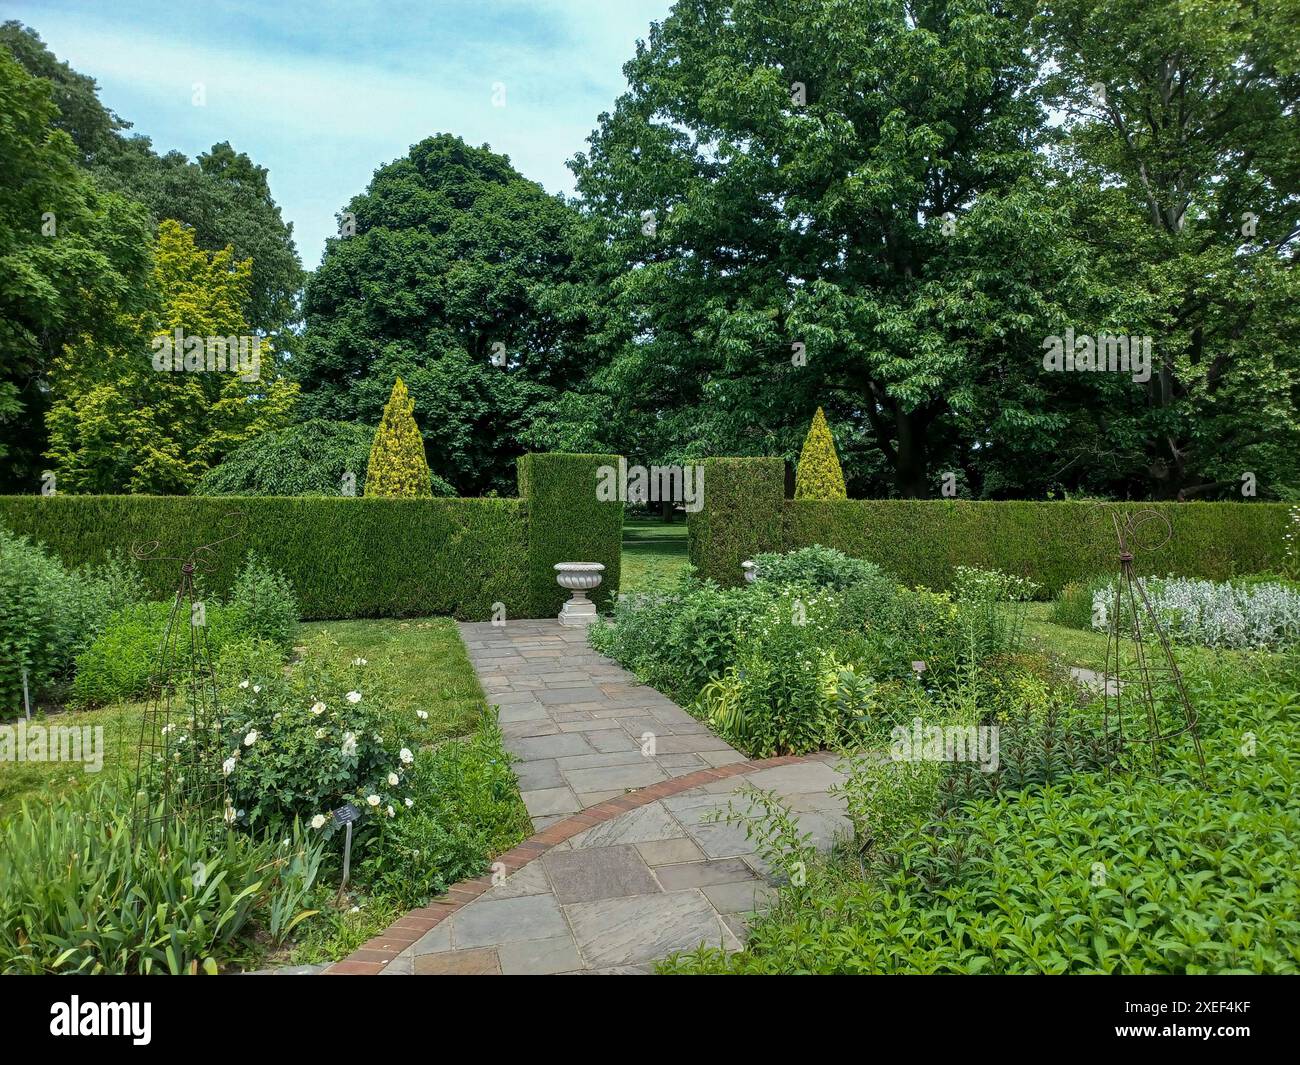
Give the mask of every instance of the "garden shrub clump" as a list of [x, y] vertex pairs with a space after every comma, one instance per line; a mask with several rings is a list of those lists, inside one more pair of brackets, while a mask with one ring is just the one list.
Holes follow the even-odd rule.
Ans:
[[[1287, 649], [1300, 643], [1300, 588], [1277, 582], [1216, 582], [1176, 578], [1143, 580], [1143, 585], [1150, 603], [1173, 640], [1213, 648], [1236, 649]], [[1092, 591], [1091, 627], [1104, 632], [1111, 626], [1115, 603], [1115, 588], [1110, 584]], [[1115, 619], [1123, 629], [1132, 620], [1126, 617]]]
[[20, 812], [0, 825], [0, 970], [9, 973], [157, 974], [214, 973], [255, 953], [255, 938], [276, 946], [313, 913], [308, 901], [319, 894], [316, 882], [324, 850], [324, 841], [292, 824], [280, 836], [256, 838], [233, 831], [213, 833], [212, 824], [173, 816], [142, 829], [133, 854], [131, 805], [106, 784], [76, 792], [57, 804], [25, 803]]
[[816, 545], [786, 552], [763, 552], [754, 556], [757, 580], [780, 584], [805, 584], [829, 590], [841, 591], [862, 583], [885, 579], [880, 568], [865, 560], [852, 558], [834, 549]]
[[113, 612], [141, 601], [144, 592], [139, 572], [117, 555], [100, 565], [69, 569], [45, 548], [0, 526], [0, 706], [7, 710], [22, 707], [24, 669], [27, 673], [28, 695], [34, 701], [61, 688], [69, 678], [75, 658], [102, 631]]
[[588, 632], [592, 645], [691, 709], [725, 739], [757, 757], [857, 744], [892, 721], [892, 708], [907, 700], [909, 688], [941, 689], [977, 664], [1013, 650], [1020, 633], [1003, 608], [1009, 600], [1032, 594], [1032, 587], [1004, 574], [968, 572], [959, 597], [899, 586], [871, 564], [818, 546], [784, 554], [760, 554], [756, 559], [760, 578], [747, 588], [728, 589], [689, 577], [617, 603], [610, 619]]
[[1187, 737], [1168, 746], [1159, 765], [1112, 761], [1114, 752], [1098, 740], [1097, 704], [1079, 708], [1077, 694], [1045, 704], [1033, 685], [989, 702], [988, 690], [967, 690], [947, 710], [958, 721], [960, 705], [986, 708], [979, 720], [1003, 720], [1001, 764], [993, 773], [980, 773], [967, 763], [856, 759], [844, 789], [854, 835], [824, 859], [793, 833], [789, 815], [771, 795], [755, 804], [771, 816], [755, 830], [776, 869], [798, 860], [809, 873], [782, 888], [777, 906], [753, 922], [746, 951], [727, 956], [710, 948], [669, 960], [665, 971], [763, 973], [1300, 973], [1300, 887], [1292, 862], [1300, 841], [1300, 814], [1292, 800], [1300, 781], [1300, 677], [1295, 660], [1261, 676], [1230, 669], [1188, 679], [1198, 705], [1206, 764], [1204, 779]]
[[[95, 629], [99, 632], [76, 657], [76, 673], [71, 686], [72, 703], [79, 706], [94, 706], [147, 694], [151, 676], [158, 666], [160, 649], [169, 621], [181, 628], [174, 645], [178, 668], [187, 668], [192, 646], [187, 629], [191, 621], [186, 603], [172, 618], [177, 605], [173, 602], [133, 602], [114, 611]], [[298, 626], [298, 600], [287, 579], [250, 554], [239, 572], [229, 600], [204, 602], [204, 633], [211, 656], [219, 658], [224, 648], [237, 639], [263, 640], [279, 648], [281, 661], [292, 645]]]

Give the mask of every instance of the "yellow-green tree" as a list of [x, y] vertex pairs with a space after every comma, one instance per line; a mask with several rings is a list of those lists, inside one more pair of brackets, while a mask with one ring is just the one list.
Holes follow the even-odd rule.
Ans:
[[87, 336], [67, 345], [52, 366], [48, 456], [56, 472], [58, 492], [172, 494], [188, 493], [203, 473], [249, 439], [286, 425], [299, 388], [279, 375], [269, 344], [251, 330], [241, 310], [248, 298], [253, 263], [238, 259], [230, 247], [212, 253], [197, 246], [193, 231], [170, 219], [160, 222], [153, 250], [153, 270], [143, 312], [116, 316], [108, 342]]
[[364, 491], [366, 496], [399, 497], [431, 497], [430, 473], [420, 432], [413, 416], [414, 403], [401, 377], [397, 377], [374, 438], [370, 454]]
[[824, 416], [822, 408], [818, 407], [803, 446], [797, 470], [795, 493], [795, 499], [829, 500], [846, 498], [845, 481], [829, 427]]

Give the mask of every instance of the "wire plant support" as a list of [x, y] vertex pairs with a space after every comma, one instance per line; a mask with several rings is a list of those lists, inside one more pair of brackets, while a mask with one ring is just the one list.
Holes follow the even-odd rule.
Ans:
[[[216, 821], [226, 815], [227, 804], [222, 764], [218, 689], [208, 640], [206, 610], [201, 578], [218, 560], [217, 548], [243, 534], [241, 528], [213, 542], [197, 546], [185, 557], [159, 554], [160, 541], [133, 542], [130, 555], [137, 560], [178, 564], [178, 580], [153, 671], [149, 678], [145, 708], [142, 715], [133, 790], [132, 845], [176, 818], [195, 817]], [[230, 512], [221, 519], [224, 525], [246, 518], [241, 512]]]
[[[1205, 760], [1197, 729], [1197, 715], [1190, 701], [1166, 631], [1147, 594], [1144, 580], [1135, 573], [1135, 549], [1155, 552], [1174, 537], [1168, 517], [1153, 509], [1130, 511], [1109, 504], [1103, 509], [1111, 521], [1118, 544], [1119, 576], [1114, 583], [1110, 617], [1103, 620], [1107, 631], [1106, 663], [1103, 679], [1103, 727], [1109, 749], [1120, 764], [1131, 764], [1129, 756], [1133, 749], [1145, 749], [1152, 768], [1159, 769], [1162, 746], [1185, 734], [1190, 734], [1203, 780]], [[1163, 537], [1151, 544], [1141, 531], [1152, 523], [1163, 530]]]

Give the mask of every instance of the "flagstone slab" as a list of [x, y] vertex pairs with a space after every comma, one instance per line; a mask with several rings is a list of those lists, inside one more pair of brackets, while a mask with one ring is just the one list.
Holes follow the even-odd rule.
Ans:
[[500, 975], [502, 971], [496, 949], [480, 948], [421, 955], [414, 958], [412, 967], [414, 975]]
[[616, 966], [653, 962], [673, 952], [694, 950], [702, 945], [734, 950], [741, 945], [702, 892], [693, 889], [686, 891], [606, 899], [569, 905], [564, 909], [583, 957], [593, 967]]
[[598, 899], [657, 893], [662, 889], [634, 846], [621, 845], [577, 850], [548, 852], [544, 859], [545, 870], [557, 900], [562, 904], [591, 901]]
[[504, 944], [497, 949], [502, 973], [506, 975], [547, 975], [569, 972], [582, 967], [583, 962], [573, 937], [567, 934], [556, 938]]
[[479, 899], [463, 908], [450, 918], [452, 943], [456, 949], [560, 937], [568, 933], [568, 927], [555, 897], [548, 893], [504, 899]]

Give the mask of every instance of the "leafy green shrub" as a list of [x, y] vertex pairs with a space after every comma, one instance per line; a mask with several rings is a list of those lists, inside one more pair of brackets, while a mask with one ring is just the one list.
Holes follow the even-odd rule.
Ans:
[[734, 660], [745, 620], [764, 603], [766, 593], [744, 589], [723, 589], [709, 581], [700, 582], [687, 575], [661, 588], [618, 600], [611, 619], [591, 628], [588, 634], [592, 647], [617, 660], [645, 682], [681, 701], [690, 701], [712, 679], [721, 675]]
[[355, 495], [362, 495], [374, 429], [360, 424], [313, 419], [284, 429], [263, 433], [231, 452], [221, 463], [207, 471], [198, 481], [193, 493], [205, 496], [255, 496], [344, 495], [344, 476], [350, 473], [356, 482], [351, 486]]
[[85, 565], [73, 573], [43, 547], [0, 527], [0, 708], [7, 710], [22, 706], [22, 671], [27, 669], [29, 694], [34, 700], [62, 683], [71, 671], [76, 656], [92, 643], [115, 609], [137, 601], [141, 590], [139, 572], [119, 556], [112, 556], [100, 566]]
[[[81, 708], [144, 695], [149, 689], [151, 677], [158, 667], [163, 637], [173, 610], [173, 603], [149, 602], [128, 606], [113, 613], [90, 645], [76, 657], [76, 670], [71, 687], [71, 702]], [[237, 618], [219, 604], [206, 605], [206, 636], [210, 655], [216, 656], [226, 644], [237, 636]], [[179, 629], [174, 644], [176, 669], [183, 670], [189, 667], [191, 651], [188, 614], [183, 607], [173, 624]]]
[[956, 600], [970, 602], [1019, 603], [1031, 601], [1039, 597], [1042, 588], [1033, 581], [994, 569], [961, 565], [954, 567], [951, 593]]
[[[1169, 746], [1161, 774], [1100, 773], [1088, 769], [1088, 752], [1049, 781], [1034, 770], [1017, 786], [985, 787], [982, 795], [936, 789], [934, 807], [903, 798], [887, 851], [868, 864], [810, 864], [807, 884], [751, 926], [747, 950], [728, 957], [710, 949], [669, 961], [669, 971], [869, 973], [1289, 973], [1300, 972], [1300, 884], [1293, 874], [1293, 856], [1300, 841], [1300, 815], [1293, 802], [1300, 762], [1300, 687], [1293, 665], [1287, 675], [1253, 677], [1236, 671], [1192, 679], [1200, 709], [1207, 780], [1202, 779], [1188, 741]], [[1038, 739], [1024, 738], [1025, 753], [1057, 746], [1041, 732], [1050, 714], [1026, 714], [1039, 730]]]
[[213, 833], [213, 827], [193, 819], [168, 818], [144, 829], [133, 854], [130, 805], [103, 785], [74, 792], [56, 804], [24, 804], [20, 812], [0, 825], [0, 971], [11, 973], [109, 973], [128, 974], [213, 972], [249, 953], [255, 932], [279, 944], [310, 912], [300, 905], [310, 891], [322, 858], [322, 843], [291, 826], [284, 846], [279, 838], [261, 841], [233, 833]]
[[324, 635], [308, 643], [302, 659], [285, 672], [264, 659], [260, 664], [263, 671], [246, 676], [224, 692], [220, 705], [220, 734], [223, 740], [223, 769], [232, 822], [254, 830], [273, 830], [296, 819], [332, 831], [329, 813], [349, 801], [382, 815], [395, 816], [410, 791], [405, 779], [414, 754], [406, 746], [410, 731], [393, 731], [393, 719], [384, 712], [390, 696], [382, 670], [360, 664], [342, 665], [336, 645]]
[[411, 805], [401, 817], [375, 819], [375, 837], [369, 840], [358, 872], [363, 883], [410, 906], [421, 905], [456, 881], [482, 874], [489, 857], [509, 849], [532, 833], [531, 823], [524, 808], [495, 717], [486, 712], [478, 730], [467, 739], [448, 741], [433, 749], [418, 750], [408, 776]]
[[255, 554], [250, 552], [236, 580], [229, 599], [229, 608], [235, 616], [235, 624], [239, 631], [252, 638], [269, 640], [287, 651], [292, 647], [299, 621], [299, 607], [293, 588], [283, 574], [270, 568]]
[[60, 562], [40, 547], [0, 526], [0, 705], [6, 712], [22, 707], [24, 669], [28, 672], [29, 691], [34, 699], [67, 669], [73, 653], [77, 623], [69, 606], [74, 600], [73, 578]]
[[1094, 596], [1099, 589], [1110, 587], [1113, 577], [1103, 575], [1084, 580], [1067, 582], [1061, 589], [1057, 597], [1053, 602], [1049, 617], [1054, 623], [1069, 627], [1086, 630], [1092, 628]]
[[[863, 737], [868, 721], [869, 694], [850, 682], [834, 653], [833, 623], [839, 612], [835, 598], [810, 595], [789, 587], [783, 593], [762, 601], [763, 609], [746, 620], [733, 667], [703, 689], [694, 709], [717, 733], [755, 758], [851, 745]], [[854, 694], [852, 701], [842, 697], [841, 686]]]
[[861, 583], [878, 582], [886, 579], [878, 567], [868, 561], [853, 558], [835, 549], [814, 545], [786, 552], [763, 552], [755, 556], [757, 580], [780, 584], [804, 584], [831, 590], [843, 590]]

